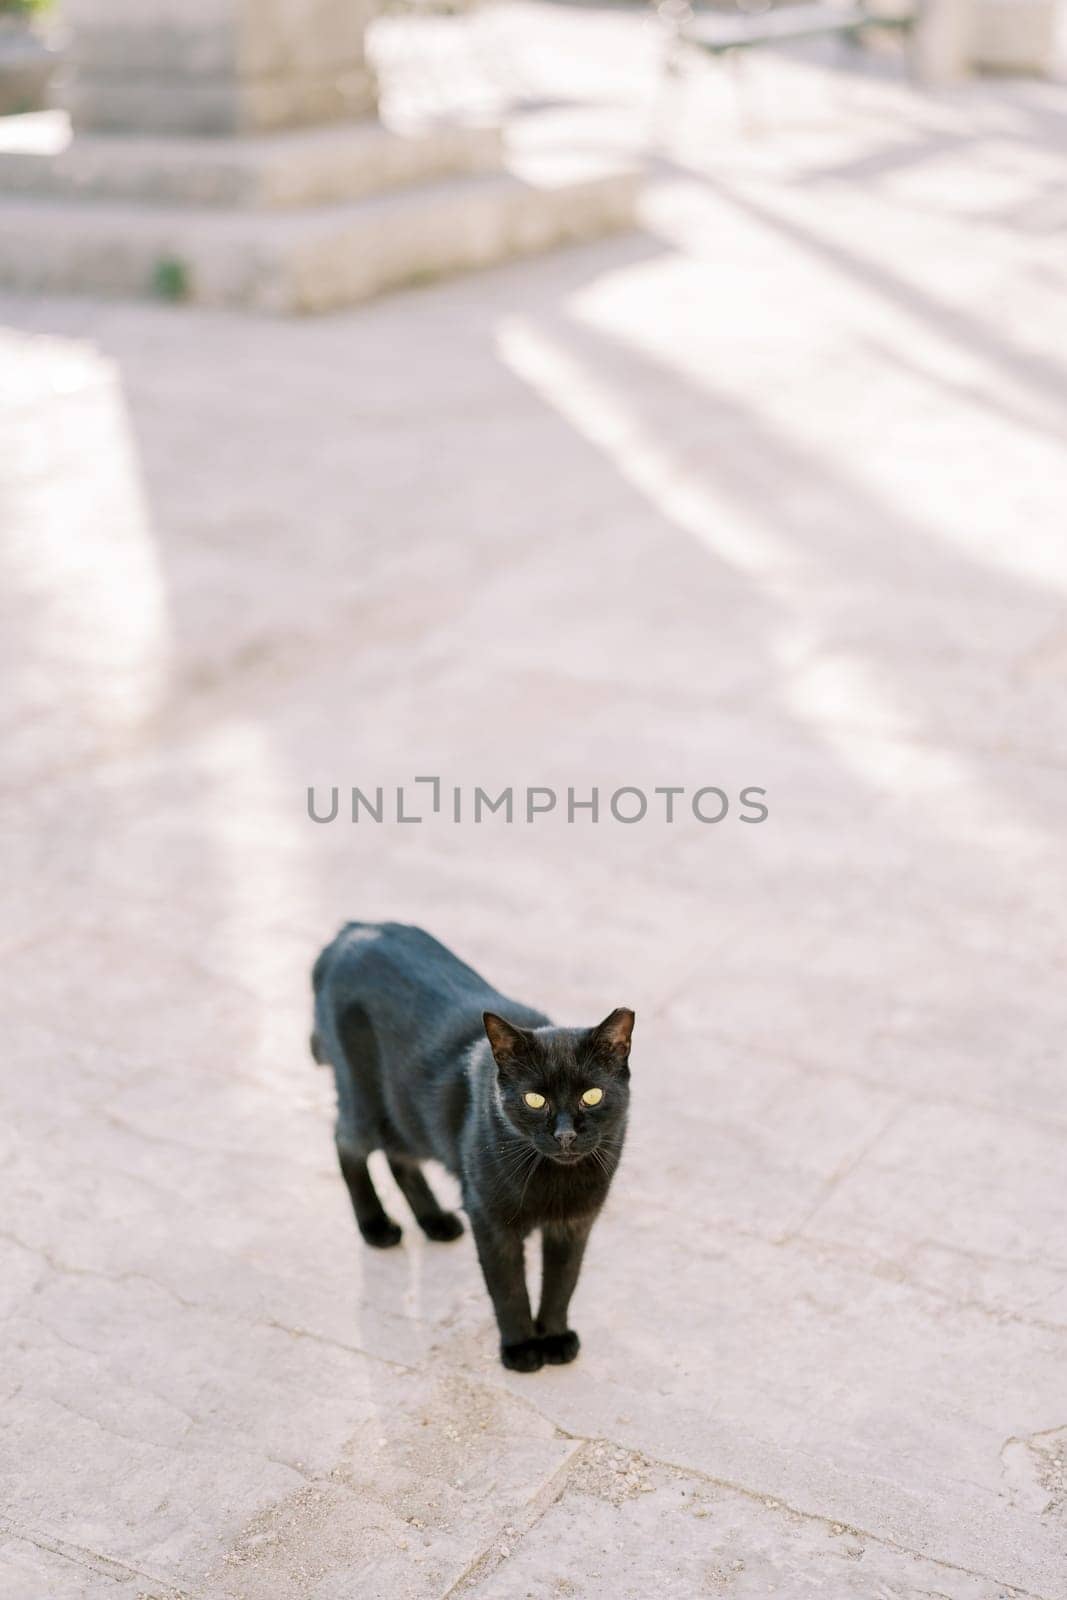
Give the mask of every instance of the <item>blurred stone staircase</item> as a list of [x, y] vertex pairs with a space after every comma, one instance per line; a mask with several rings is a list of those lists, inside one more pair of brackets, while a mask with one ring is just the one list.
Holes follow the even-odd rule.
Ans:
[[632, 223], [636, 179], [632, 173], [602, 171], [554, 182], [549, 174], [519, 177], [504, 166], [498, 131], [444, 126], [416, 136], [389, 132], [376, 119], [239, 138], [159, 138], [90, 133], [71, 138], [62, 113], [45, 113], [0, 124], [0, 284], [8, 288], [53, 293], [147, 294], [282, 313], [321, 311], [357, 302], [393, 288], [602, 235]]
[[71, 71], [64, 93], [73, 117], [58, 111], [0, 120], [0, 286], [33, 292], [142, 295], [289, 314], [329, 310], [408, 284], [599, 236], [632, 222], [637, 180], [631, 171], [525, 166], [521, 176], [506, 166], [499, 132], [451, 124], [403, 134], [385, 128], [374, 113], [374, 82], [362, 54], [366, 17], [354, 0], [201, 0], [186, 11], [160, 0], [67, 0]]

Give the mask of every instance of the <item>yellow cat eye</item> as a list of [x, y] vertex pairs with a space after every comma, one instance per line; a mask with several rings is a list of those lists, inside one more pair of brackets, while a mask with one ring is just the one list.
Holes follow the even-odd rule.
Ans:
[[585, 1091], [581, 1096], [581, 1105], [588, 1107], [593, 1107], [599, 1104], [603, 1098], [603, 1090], [598, 1087], [593, 1087]]
[[527, 1106], [532, 1109], [537, 1110], [543, 1109], [546, 1104], [546, 1097], [536, 1092], [528, 1092], [524, 1094], [524, 1100]]

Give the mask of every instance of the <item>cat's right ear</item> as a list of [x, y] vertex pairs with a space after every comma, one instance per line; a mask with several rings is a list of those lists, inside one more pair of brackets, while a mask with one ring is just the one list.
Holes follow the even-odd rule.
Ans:
[[483, 1013], [483, 1022], [494, 1058], [500, 1071], [507, 1072], [528, 1057], [532, 1038], [527, 1031], [514, 1026], [498, 1015], [488, 1011]]

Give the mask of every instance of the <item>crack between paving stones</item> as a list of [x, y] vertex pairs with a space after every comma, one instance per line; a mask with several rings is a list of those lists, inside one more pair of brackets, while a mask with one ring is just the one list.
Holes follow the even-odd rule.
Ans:
[[[831, 1514], [806, 1511], [772, 1494], [715, 1475], [697, 1467], [655, 1456], [604, 1435], [580, 1435], [563, 1427], [528, 1398], [508, 1389], [509, 1396], [552, 1429], [555, 1436], [572, 1442], [576, 1448], [533, 1497], [514, 1536], [515, 1545], [524, 1540], [563, 1495], [576, 1468], [590, 1449], [600, 1445], [637, 1457], [650, 1466], [685, 1476], [757, 1503], [767, 1510], [843, 1532], [872, 1544], [987, 1583], [999, 1584], [1023, 1600], [1051, 1600], [1050, 1596], [1022, 1588], [1012, 1582], [904, 1544], [885, 1535], [876, 1534]], [[164, 1588], [167, 1600], [209, 1600], [205, 1592], [180, 1588], [148, 1572], [59, 1539], [21, 1528], [9, 1519], [0, 1518], [0, 1529], [74, 1563], [84, 1565], [122, 1582], [136, 1575]], [[507, 1560], [499, 1532], [438, 1599], [457, 1600]], [[291, 1463], [267, 1457], [310, 1482], [326, 1481], [323, 1476], [294, 1468]], [[317, 1339], [317, 1335], [282, 1329], [295, 1335]]]
[[908, 1101], [899, 1101], [879, 1127], [854, 1156], [848, 1158], [840, 1164], [825, 1183], [819, 1196], [802, 1219], [773, 1242], [777, 1245], [787, 1245], [803, 1236], [806, 1229], [839, 1188], [861, 1165], [908, 1108]]
[[[801, 1235], [792, 1233], [780, 1235], [744, 1227], [729, 1219], [716, 1215], [707, 1223], [711, 1232], [728, 1240], [750, 1240], [772, 1249], [799, 1250], [819, 1257], [828, 1256], [859, 1272], [898, 1283], [953, 1310], [979, 1314], [1000, 1325], [1009, 1323], [1062, 1337], [1067, 1335], [1067, 1322], [1057, 1322], [970, 1297], [958, 1298], [920, 1276], [903, 1261], [848, 1242], [812, 1234]], [[1031, 1267], [1062, 1275], [1066, 1269], [1058, 1262], [1034, 1257], [1011, 1258], [967, 1249], [932, 1239], [908, 1240], [908, 1249], [927, 1248], [948, 1252], [971, 1262], [995, 1261], [1010, 1268]], [[657, 1201], [654, 1206], [657, 1213], [669, 1217], [689, 1215], [676, 1207]], [[1060, 1284], [1040, 1298], [1045, 1300], [1061, 1292]]]
[[[152, 1449], [160, 1449], [176, 1453], [186, 1453], [185, 1444], [194, 1429], [203, 1426], [202, 1420], [178, 1407], [171, 1407], [187, 1419], [188, 1425], [177, 1442], [171, 1443], [159, 1439], [124, 1432], [54, 1395], [46, 1395], [47, 1403], [54, 1406], [105, 1434], [122, 1442]], [[153, 1393], [153, 1397], [165, 1405], [172, 1405], [165, 1398]]]
[[203, 1591], [190, 1589], [183, 1584], [179, 1586], [144, 1569], [102, 1554], [54, 1535], [22, 1527], [7, 1517], [0, 1517], [0, 1531], [9, 1537], [17, 1539], [78, 1566], [86, 1568], [118, 1584], [124, 1584], [135, 1578], [150, 1583], [157, 1592], [151, 1600], [209, 1600]]
[[422, 1368], [354, 1346], [307, 1329], [294, 1328], [273, 1319], [255, 1321], [252, 1326], [270, 1328], [283, 1332], [296, 1339], [306, 1339], [321, 1345], [359, 1356], [393, 1370], [414, 1375], [423, 1372]]
[[[833, 1529], [837, 1527], [854, 1537], [926, 1562], [934, 1566], [1003, 1587], [1022, 1600], [1055, 1600], [1051, 1597], [1020, 1587], [1013, 1582], [901, 1543], [886, 1535], [876, 1534], [833, 1515], [807, 1511], [792, 1505], [773, 1494], [761, 1492], [691, 1467], [649, 1456], [639, 1451], [630, 1451], [641, 1456], [650, 1464], [687, 1475], [758, 1502], [768, 1509]], [[615, 1445], [624, 1451], [627, 1446]]]
[[914, 1292], [928, 1296], [942, 1307], [955, 1312], [977, 1314], [1000, 1326], [1010, 1324], [1051, 1334], [1061, 1339], [1067, 1335], [1067, 1324], [1029, 1315], [972, 1298], [958, 1298], [914, 1274], [890, 1258], [876, 1256], [868, 1258], [874, 1262], [873, 1267], [865, 1263], [863, 1250], [809, 1236], [804, 1238], [790, 1238], [775, 1242], [777, 1247], [806, 1249], [815, 1254], [824, 1254], [851, 1264], [875, 1277], [886, 1276], [878, 1268], [886, 1269], [891, 1274], [889, 1281], [898, 1282]]
[[[115, 1284], [137, 1281], [143, 1282], [167, 1295], [184, 1308], [203, 1312], [209, 1315], [230, 1316], [225, 1309], [190, 1300], [145, 1273], [135, 1272], [109, 1274], [97, 1269], [77, 1266], [61, 1261], [44, 1248], [32, 1245], [3, 1229], [0, 1237], [43, 1260], [50, 1270], [62, 1275], [94, 1277]], [[419, 1367], [384, 1356], [307, 1329], [292, 1327], [276, 1319], [256, 1319], [247, 1326], [266, 1328], [283, 1333], [294, 1339], [310, 1341], [346, 1354], [354, 1355], [396, 1371], [414, 1375], [422, 1371]], [[957, 1300], [939, 1292], [897, 1268], [901, 1280], [922, 1292], [929, 1293], [951, 1309], [962, 1311], [970, 1310], [999, 1322], [1008, 1322], [1060, 1335], [1067, 1331], [1063, 1325], [1024, 1316], [1015, 1312], [995, 1308], [973, 1300]], [[549, 1423], [559, 1436], [581, 1443], [591, 1442], [584, 1436], [572, 1434], [547, 1417], [528, 1399], [508, 1391], [512, 1396], [541, 1420]], [[805, 1239], [793, 1234], [776, 1241], [765, 1241], [780, 1246], [820, 1249], [825, 1247], [817, 1240]], [[761, 1498], [758, 1491], [749, 1491], [727, 1481], [708, 1478], [712, 1482], [721, 1482], [726, 1487]], [[831, 1245], [824, 1246], [833, 1254], [849, 1254], [848, 1248]], [[617, 1441], [605, 1439], [601, 1441], [622, 1449], [630, 1449]], [[109, 1430], [95, 1418], [85, 1417], [89, 1421]], [[852, 1163], [853, 1167], [867, 1153], [867, 1149]], [[275, 1464], [288, 1467], [292, 1464], [279, 1460]], [[672, 1463], [656, 1461], [658, 1465], [673, 1467]], [[299, 1473], [308, 1481], [315, 1481], [310, 1475]], [[881, 1135], [877, 1135], [867, 1148], [871, 1148]], [[692, 1471], [698, 1476], [703, 1476], [694, 1469], [674, 1469]], [[848, 1173], [842, 1172], [838, 1178], [838, 1183]]]
[[[981, 1097], [973, 1099], [940, 1093], [929, 1094], [907, 1087], [905, 1105], [945, 1108], [1009, 1119], [1034, 1128], [1047, 1136], [1067, 1139], [1067, 1118], [1053, 1111], [1034, 1114], [1014, 1105]], [[775, 1053], [780, 1061], [815, 1079], [843, 1080], [850, 1085], [873, 1091], [885, 1096], [887, 1092], [884, 1082], [841, 1066], [814, 1061], [776, 1046]], [[760, 1039], [708, 1027], [706, 1037], [737, 1051], [765, 1048]], [[666, 1011], [671, 1003], [669, 999], [655, 1014]]]
[[[840, 1516], [804, 1510], [785, 1501], [780, 1496], [716, 1476], [697, 1467], [664, 1459], [603, 1435], [587, 1436], [569, 1432], [529, 1400], [522, 1400], [528, 1409], [555, 1429], [557, 1434], [581, 1446], [549, 1482], [554, 1485], [558, 1477], [563, 1478], [551, 1500], [537, 1510], [517, 1536], [517, 1540], [524, 1538], [563, 1494], [572, 1471], [589, 1446], [602, 1445], [640, 1459], [650, 1466], [677, 1473], [741, 1496], [769, 1510], [832, 1529], [837, 1528], [854, 1537], [913, 1558], [923, 1560], [936, 1567], [1000, 1586], [1021, 1600], [1055, 1600], [1052, 1596], [1025, 1589], [1012, 1582], [903, 1544], [886, 1535], [877, 1534], [849, 1522]], [[501, 1563], [492, 1561], [493, 1547], [489, 1546], [471, 1565], [463, 1576], [440, 1596], [438, 1600], [452, 1600], [477, 1577], [487, 1574]]]
[[[543, 1412], [532, 1400], [509, 1389], [509, 1396], [553, 1429], [556, 1436], [573, 1442], [578, 1447], [535, 1495], [515, 1541], [523, 1540], [564, 1493], [572, 1473], [588, 1447], [599, 1443], [641, 1458], [651, 1466], [677, 1472], [756, 1502], [769, 1509], [828, 1527], [841, 1527], [859, 1539], [982, 1581], [1002, 1584], [1026, 1600], [1051, 1600], [1033, 1591], [1022, 1589], [1008, 1581], [857, 1527], [833, 1515], [802, 1510], [772, 1495], [686, 1465], [650, 1455], [612, 1438], [572, 1433]], [[62, 1540], [21, 1529], [7, 1519], [0, 1519], [0, 1527], [36, 1546], [124, 1582], [131, 1576], [144, 1578], [190, 1600], [205, 1600], [201, 1595], [185, 1589], [178, 1591], [166, 1580]], [[135, 1272], [114, 1275], [62, 1262], [44, 1248], [31, 1245], [6, 1230], [0, 1237], [43, 1260], [55, 1273], [98, 1278], [113, 1283], [142, 1280], [188, 1309], [226, 1316], [216, 1308], [191, 1301], [146, 1274]], [[409, 1374], [422, 1369], [271, 1319], [250, 1324], [279, 1331], [297, 1339], [307, 1339]], [[498, 1534], [444, 1593], [440, 1600], [455, 1600], [503, 1562]], [[864, 1150], [836, 1175], [819, 1205], [875, 1145], [901, 1110], [897, 1109]], [[319, 1476], [294, 1469], [290, 1462], [274, 1461], [311, 1483]], [[793, 1233], [780, 1242], [806, 1243]], [[1008, 1313], [1010, 1320], [1026, 1320]]]
[[[421, 1370], [411, 1365], [309, 1330], [291, 1327], [276, 1319], [243, 1319], [225, 1308], [189, 1299], [146, 1273], [135, 1271], [112, 1274], [96, 1268], [83, 1267], [62, 1261], [44, 1247], [32, 1245], [6, 1230], [0, 1230], [0, 1238], [43, 1260], [51, 1271], [61, 1276], [89, 1277], [119, 1286], [131, 1282], [142, 1282], [164, 1294], [186, 1309], [231, 1320], [247, 1328], [260, 1328], [281, 1332], [295, 1339], [306, 1339], [399, 1371], [413, 1374]], [[85, 1346], [73, 1345], [71, 1347], [84, 1350]]]
[[576, 1448], [535, 1493], [525, 1509], [520, 1521], [508, 1525], [515, 1526], [515, 1533], [505, 1542], [498, 1531], [491, 1543], [474, 1558], [460, 1575], [440, 1596], [438, 1600], [456, 1600], [498, 1569], [508, 1558], [511, 1546], [520, 1543], [562, 1497], [573, 1469], [586, 1452], [591, 1442], [557, 1427], [556, 1432], [574, 1443]]

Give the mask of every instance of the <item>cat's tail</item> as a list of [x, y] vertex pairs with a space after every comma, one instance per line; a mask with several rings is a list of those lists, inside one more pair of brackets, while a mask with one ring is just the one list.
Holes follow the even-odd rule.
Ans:
[[[333, 946], [332, 942], [322, 950], [316, 959], [312, 969], [311, 978], [312, 987], [316, 1001], [325, 979]], [[313, 1028], [309, 1041], [310, 1052], [315, 1062], [321, 1065], [328, 1064], [328, 1058], [324, 1050], [321, 1038], [317, 1030]]]
[[[311, 975], [311, 982], [315, 1000], [316, 1024], [319, 1018], [319, 997], [327, 978], [336, 948], [348, 931], [363, 925], [350, 921], [343, 925], [333, 940], [323, 948], [313, 964]], [[316, 1025], [311, 1033], [309, 1043], [311, 1055], [318, 1064], [332, 1065], [321, 1035]], [[326, 1031], [328, 1035], [332, 1034], [332, 1028], [327, 1024]]]

